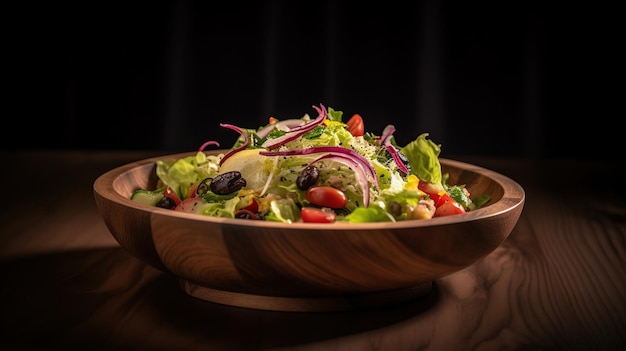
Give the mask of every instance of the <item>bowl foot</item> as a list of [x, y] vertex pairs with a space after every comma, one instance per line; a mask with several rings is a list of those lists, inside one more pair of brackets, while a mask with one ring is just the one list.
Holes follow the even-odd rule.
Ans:
[[360, 310], [388, 306], [411, 301], [431, 293], [433, 282], [426, 282], [412, 287], [379, 292], [339, 296], [319, 297], [287, 297], [247, 294], [213, 289], [181, 279], [180, 284], [184, 291], [189, 295], [202, 300], [225, 305], [263, 310], [295, 312], [315, 312], [348, 311]]

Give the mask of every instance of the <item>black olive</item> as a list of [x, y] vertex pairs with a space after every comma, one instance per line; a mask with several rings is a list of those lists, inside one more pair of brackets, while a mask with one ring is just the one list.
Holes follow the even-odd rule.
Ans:
[[212, 178], [206, 178], [201, 181], [196, 190], [196, 194], [199, 196], [201, 196], [207, 193], [210, 189], [210, 183], [212, 180]]
[[319, 177], [319, 172], [318, 168], [313, 165], [309, 165], [303, 169], [296, 180], [297, 187], [301, 190], [306, 190], [317, 182]]
[[239, 190], [245, 186], [246, 182], [244, 178], [242, 178], [241, 173], [237, 171], [230, 171], [219, 175], [212, 179], [210, 183], [210, 190], [216, 194], [222, 195], [226, 195], [234, 192]]
[[175, 201], [171, 198], [167, 196], [164, 196], [162, 199], [157, 202], [156, 207], [158, 207], [168, 209], [172, 209], [177, 206], [176, 205]]

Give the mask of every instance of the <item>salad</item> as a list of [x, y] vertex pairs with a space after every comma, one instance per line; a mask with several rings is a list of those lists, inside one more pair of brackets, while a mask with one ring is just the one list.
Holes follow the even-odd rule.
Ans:
[[214, 140], [203, 144], [194, 155], [172, 160], [163, 159], [156, 162], [156, 173], [159, 180], [157, 189], [140, 189], [133, 192], [130, 199], [152, 206], [209, 216], [292, 223], [297, 222], [325, 223], [342, 222], [391, 222], [409, 220], [420, 220], [466, 213], [484, 205], [490, 198], [486, 195], [470, 198], [470, 194], [464, 185], [446, 185], [447, 174], [443, 174], [439, 160], [440, 146], [428, 138], [428, 133], [424, 133], [404, 146], [397, 145], [394, 138], [395, 126], [387, 125], [379, 135], [365, 131], [363, 119], [359, 114], [354, 114], [345, 122], [343, 112], [321, 105], [312, 107], [318, 115], [314, 118], [307, 114], [300, 118], [279, 120], [271, 116], [267, 124], [253, 130], [223, 123], [219, 125], [240, 134], [231, 148], [219, 154], [209, 154], [204, 151], [208, 148], [221, 146]]

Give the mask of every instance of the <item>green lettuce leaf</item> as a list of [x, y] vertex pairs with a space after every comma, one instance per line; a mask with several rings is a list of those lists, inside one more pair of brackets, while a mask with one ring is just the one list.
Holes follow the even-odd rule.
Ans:
[[388, 222], [392, 220], [389, 216], [387, 212], [379, 206], [374, 205], [366, 208], [361, 207], [357, 208], [352, 212], [344, 217], [343, 221], [354, 223], [379, 222]]
[[443, 186], [442, 179], [442, 172], [440, 163], [438, 158], [441, 151], [441, 146], [428, 139], [428, 133], [423, 133], [416, 138], [416, 139], [399, 150], [406, 156], [411, 167], [411, 173], [415, 175], [420, 179], [432, 183], [438, 184]]

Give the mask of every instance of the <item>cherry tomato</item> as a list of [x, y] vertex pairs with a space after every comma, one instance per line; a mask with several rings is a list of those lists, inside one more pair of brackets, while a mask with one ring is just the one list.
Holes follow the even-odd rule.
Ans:
[[169, 186], [165, 188], [164, 193], [164, 197], [168, 197], [172, 199], [175, 203], [177, 205], [181, 203], [181, 199], [180, 198], [175, 191], [169, 187]]
[[258, 203], [256, 199], [252, 198], [250, 204], [249, 204], [241, 209], [244, 210], [254, 213], [258, 212]]
[[197, 192], [198, 186], [199, 186], [201, 182], [198, 182], [193, 185], [193, 186], [189, 188], [187, 195], [185, 198], [192, 198], [198, 196]]
[[181, 199], [169, 186], [164, 189], [163, 196], [156, 204], [155, 206], [157, 207], [169, 209], [174, 209], [181, 203]]
[[434, 201], [436, 210], [435, 209], [434, 217], [445, 216], [455, 214], [459, 214], [466, 213], [465, 208], [455, 200], [449, 196], [446, 192], [437, 185], [420, 180], [418, 184], [418, 189], [429, 195], [430, 198]]
[[336, 214], [330, 210], [323, 210], [319, 208], [313, 207], [303, 207], [301, 210], [301, 217], [303, 222], [312, 223], [330, 223], [335, 222]]
[[445, 191], [437, 185], [421, 180], [420, 180], [418, 184], [418, 189], [429, 195], [430, 198], [437, 204], [437, 203], [442, 195], [443, 194], [445, 194]]
[[335, 208], [340, 208], [344, 207], [347, 203], [347, 198], [345, 194], [340, 190], [336, 188], [329, 186], [313, 186], [308, 189], [306, 195], [306, 199], [313, 204], [324, 207]]
[[278, 119], [272, 116], [270, 117], [269, 118], [269, 124], [274, 124], [274, 123], [278, 122]]
[[347, 130], [355, 137], [364, 135], [364, 123], [362, 118], [359, 114], [355, 114], [348, 120], [347, 125]]
[[447, 194], [443, 194], [440, 198], [435, 205], [436, 209], [434, 215], [434, 217], [446, 216], [450, 215], [467, 213], [466, 212], [465, 208], [459, 203], [452, 198]]
[[434, 203], [436, 208], [439, 207], [447, 202], [456, 202], [455, 200], [451, 198], [446, 192], [442, 193]]

